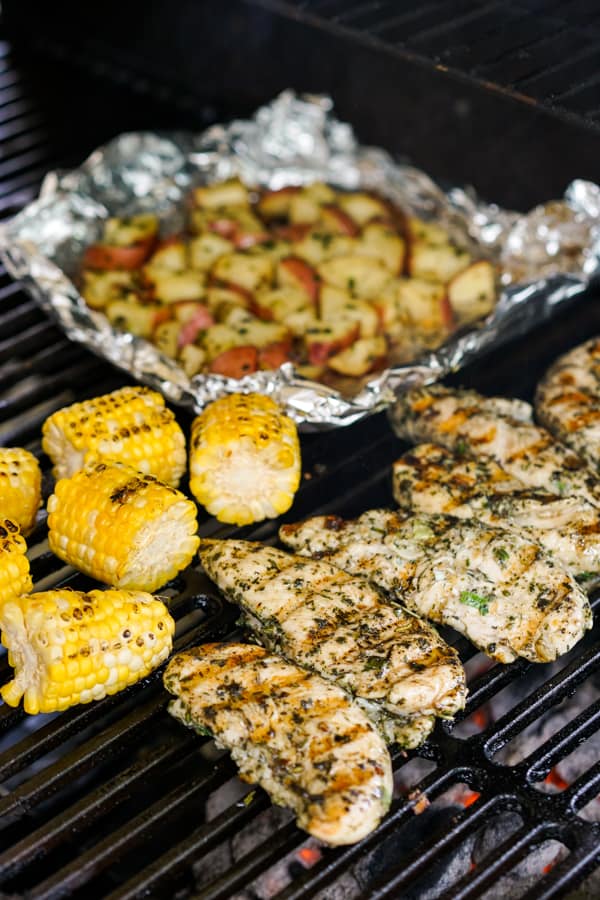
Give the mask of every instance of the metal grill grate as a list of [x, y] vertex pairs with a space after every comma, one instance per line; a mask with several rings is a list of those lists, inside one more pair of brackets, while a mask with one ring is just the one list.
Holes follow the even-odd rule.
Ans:
[[594, 0], [512, 0], [481, 3], [476, 0], [430, 0], [417, 4], [404, 0], [245, 0], [252, 5], [261, 6], [392, 52], [451, 74], [512, 95], [529, 103], [533, 102], [562, 115], [593, 126], [600, 126], [600, 75], [598, 71], [600, 40], [600, 9]]
[[[26, 719], [20, 711], [0, 706], [0, 886], [3, 896], [117, 898], [190, 896], [228, 900], [307, 839], [288, 819], [221, 870], [198, 883], [199, 872], [213, 865], [214, 852], [247, 827], [253, 828], [270, 805], [263, 791], [247, 792], [244, 799], [227, 803], [210, 816], [208, 798], [233, 779], [234, 767], [227, 756], [203, 755], [208, 743], [191, 735], [167, 715], [158, 672], [142, 684], [94, 705], [76, 708], [60, 715]], [[416, 830], [422, 797], [434, 801], [459, 782], [467, 784], [477, 799], [451, 818], [426, 830], [413, 848], [392, 856], [391, 864], [364, 889], [364, 897], [406, 897], [426, 874], [505, 811], [518, 812], [522, 825], [470, 870], [459, 873], [439, 897], [476, 898], [548, 838], [564, 844], [569, 855], [541, 877], [527, 897], [556, 898], [581, 881], [600, 861], [600, 826], [581, 817], [580, 810], [600, 792], [600, 764], [590, 767], [559, 794], [543, 794], [536, 786], [556, 764], [597, 731], [600, 723], [600, 703], [593, 702], [513, 767], [497, 758], [510, 741], [583, 686], [599, 669], [598, 630], [558, 668], [538, 667], [536, 686], [530, 681], [533, 668], [523, 662], [493, 668], [470, 679], [470, 699], [462, 723], [471, 722], [481, 708], [515, 685], [523, 694], [506, 714], [470, 736], [441, 723], [430, 741], [417, 752], [393, 756], [400, 777], [415, 760], [428, 760], [430, 772], [415, 783], [416, 794], [399, 796], [379, 829], [359, 846], [328, 851], [310, 868], [297, 870], [292, 883], [275, 894], [281, 900], [333, 895], [333, 883], [392, 838]], [[41, 454], [39, 431], [45, 416], [63, 405], [123, 384], [121, 374], [65, 339], [25, 295], [0, 273], [0, 443], [25, 446], [42, 460], [47, 495], [50, 484], [47, 461]], [[305, 478], [293, 511], [295, 519], [318, 511], [352, 515], [370, 506], [389, 502], [388, 468], [401, 449], [382, 415], [349, 429], [303, 439]], [[12, 73], [0, 91], [0, 152], [14, 161], [0, 179], [5, 213], [32, 195], [42, 171], [54, 163], [59, 143], [49, 142], [43, 116], [23, 90], [3, 44], [4, 71]], [[583, 302], [554, 328], [535, 362], [531, 358], [531, 339], [487, 363], [484, 372], [473, 369], [462, 377], [477, 385], [520, 394], [528, 391], [551, 355], [598, 326]], [[167, 587], [177, 621], [176, 648], [231, 633], [237, 611], [223, 603], [200, 572], [191, 570]], [[38, 590], [64, 583], [87, 589], [91, 583], [49, 554], [43, 521], [30, 539], [33, 575]], [[271, 523], [237, 532], [247, 538], [274, 540], [276, 527]], [[235, 532], [205, 517], [201, 524], [202, 534], [225, 536]], [[453, 635], [465, 661], [476, 662], [474, 650]], [[0, 658], [0, 678], [8, 678], [6, 658]], [[386, 4], [362, 3], [365, 14]], [[101, 129], [88, 140], [99, 142], [108, 136]], [[113, 125], [118, 128], [118, 109], [113, 108]], [[519, 367], [528, 360], [527, 379]]]

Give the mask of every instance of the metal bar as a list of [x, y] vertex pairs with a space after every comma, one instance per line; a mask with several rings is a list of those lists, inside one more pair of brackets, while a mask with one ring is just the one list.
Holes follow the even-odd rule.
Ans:
[[530, 783], [539, 781], [547, 776], [552, 767], [585, 740], [592, 736], [600, 726], [600, 699], [579, 714], [576, 718], [569, 722], [538, 749], [525, 758], [520, 765], [524, 769], [527, 779]]

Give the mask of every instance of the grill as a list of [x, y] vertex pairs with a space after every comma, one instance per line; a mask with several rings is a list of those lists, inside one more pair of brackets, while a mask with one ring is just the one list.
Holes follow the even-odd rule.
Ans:
[[[439, 722], [431, 739], [418, 751], [393, 754], [398, 796], [379, 830], [358, 846], [319, 853], [286, 814], [272, 815], [265, 793], [238, 785], [233, 764], [203, 739], [192, 736], [168, 716], [159, 673], [117, 696], [58, 715], [26, 719], [20, 711], [0, 706], [0, 889], [4, 897], [161, 897], [230, 898], [270, 896], [288, 900], [312, 897], [478, 898], [528, 860], [533, 874], [512, 897], [545, 898], [565, 896], [590, 875], [600, 862], [600, 825], [589, 811], [600, 791], [600, 767], [592, 743], [600, 724], [600, 701], [597, 694], [600, 647], [597, 627], [568, 657], [555, 666], [533, 667], [523, 662], [486, 668], [470, 644], [449, 633], [468, 669], [470, 693], [467, 708], [454, 726]], [[197, 101], [193, 94], [167, 89], [158, 97], [151, 76], [133, 82], [116, 64], [103, 68], [82, 59], [75, 86], [70, 55], [49, 44], [54, 60], [50, 78], [42, 56], [12, 54], [9, 43], [0, 43], [0, 212], [7, 217], [33, 196], [43, 173], [56, 164], [69, 165], [120, 130], [147, 127], [198, 126], [247, 107]], [[40, 452], [40, 426], [47, 415], [63, 405], [116, 388], [125, 382], [123, 375], [64, 338], [25, 294], [0, 272], [0, 444], [25, 446], [42, 460], [46, 497], [50, 486], [47, 461]], [[390, 502], [389, 465], [404, 450], [381, 414], [349, 429], [303, 437], [304, 478], [290, 521], [309, 514], [331, 512], [347, 516]], [[521, 340], [461, 373], [460, 382], [482, 390], [529, 398], [540, 374], [555, 356], [600, 329], [600, 308], [588, 294], [546, 328], [542, 341]], [[411, 18], [391, 2], [261, 2], [334, 28], [361, 29], [369, 40], [381, 40], [399, 22], [412, 22], [411, 41], [425, 57], [453, 25], [426, 26], [439, 3], [423, 4]], [[191, 569], [166, 588], [177, 622], [176, 649], [235, 633], [237, 610], [223, 602], [199, 570]], [[92, 584], [49, 554], [44, 521], [30, 538], [33, 577], [38, 591], [63, 584], [87, 590]], [[454, 25], [493, 29], [497, 20], [514, 22], [536, 4], [501, 4], [443, 4], [461, 12]], [[474, 39], [466, 50], [445, 40], [447, 63], [491, 78], [493, 57]], [[274, 542], [277, 532], [272, 522], [236, 531], [204, 518], [199, 529], [204, 536], [231, 536]], [[575, 766], [568, 784], [556, 776], [556, 767], [587, 750], [586, 765]], [[94, 97], [94, 111], [73, 124], [73, 98]], [[558, 3], [545, 3], [542, 22], [548, 29], [560, 19]], [[593, 45], [594, 4], [577, 4], [589, 17], [588, 46]], [[497, 39], [495, 60], [519, 55]], [[522, 88], [504, 70], [496, 84]], [[544, 42], [531, 37], [530, 51], [541, 52]], [[7, 658], [1, 657], [0, 678], [8, 679]], [[278, 882], [274, 872], [283, 865], [286, 877]], [[189, 417], [181, 413], [182, 426], [189, 430]], [[522, 740], [520, 755], [510, 749]]]

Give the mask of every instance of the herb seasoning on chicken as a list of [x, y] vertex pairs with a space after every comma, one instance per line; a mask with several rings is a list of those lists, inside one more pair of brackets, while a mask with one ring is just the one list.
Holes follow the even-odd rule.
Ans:
[[543, 425], [584, 459], [596, 473], [600, 472], [600, 338], [594, 338], [575, 348], [561, 357], [551, 366], [538, 387], [536, 398], [536, 411]]
[[429, 441], [439, 444], [455, 452], [493, 459], [511, 475], [517, 478], [530, 488], [543, 488], [556, 495], [581, 497], [596, 506], [600, 506], [600, 483], [581, 459], [566, 447], [554, 440], [548, 431], [531, 423], [531, 406], [521, 401], [496, 397], [488, 398], [473, 391], [452, 389], [439, 385], [412, 390], [400, 396], [394, 406], [392, 416], [393, 427], [398, 435], [415, 443]]
[[318, 516], [296, 525], [283, 526], [280, 531], [281, 540], [305, 556], [326, 555], [329, 561], [350, 573], [363, 575], [386, 590], [394, 592], [412, 609], [435, 622], [452, 626], [490, 656], [502, 662], [510, 662], [519, 656], [538, 662], [551, 661], [571, 649], [593, 622], [589, 600], [571, 575], [544, 553], [539, 545], [513, 532], [441, 516], [421, 516], [409, 518], [387, 510], [371, 510], [352, 522], [331, 516]]
[[354, 844], [375, 829], [390, 805], [393, 788], [390, 756], [383, 741], [365, 715], [340, 688], [254, 645], [216, 643], [192, 648], [173, 657], [164, 674], [165, 687], [178, 698], [170, 703], [169, 711], [191, 729], [212, 734], [219, 746], [229, 749], [244, 781], [261, 784], [275, 803], [292, 808], [297, 816], [297, 824], [315, 837], [331, 845]]
[[377, 589], [365, 580], [349, 575], [327, 562], [310, 560], [255, 543], [236, 540], [218, 541], [201, 541], [199, 555], [205, 570], [228, 598], [242, 607], [248, 623], [260, 640], [284, 656], [332, 681], [350, 692], [370, 716], [387, 739], [412, 748], [422, 742], [433, 726], [435, 716], [451, 716], [464, 706], [466, 692], [464, 671], [456, 652], [442, 641], [433, 628], [399, 606], [388, 603]]
[[600, 510], [578, 496], [561, 497], [542, 489], [529, 489], [490, 459], [465, 457], [434, 444], [422, 444], [405, 453], [393, 466], [394, 497], [399, 506], [408, 513], [443, 514], [463, 519], [472, 518], [491, 526], [504, 528], [528, 535], [576, 576], [587, 577], [600, 573]]

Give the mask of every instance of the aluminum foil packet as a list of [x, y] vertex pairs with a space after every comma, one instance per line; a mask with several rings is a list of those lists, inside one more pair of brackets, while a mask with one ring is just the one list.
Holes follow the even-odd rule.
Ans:
[[[77, 170], [47, 175], [38, 198], [0, 228], [0, 254], [8, 270], [72, 338], [162, 393], [171, 401], [197, 410], [228, 392], [256, 390], [273, 396], [306, 431], [348, 425], [389, 405], [397, 393], [415, 385], [433, 382], [461, 367], [489, 349], [522, 334], [552, 316], [556, 309], [583, 291], [600, 269], [600, 186], [579, 180], [570, 184], [563, 199], [538, 207], [525, 216], [482, 203], [472, 191], [460, 188], [443, 191], [422, 171], [396, 162], [381, 149], [359, 145], [350, 126], [335, 119], [331, 99], [320, 96], [298, 96], [287, 90], [249, 119], [214, 126], [199, 135], [142, 133], [123, 134], [93, 153]], [[459, 244], [496, 263], [500, 272], [500, 294], [493, 312], [476, 326], [452, 336], [443, 346], [407, 364], [394, 366], [347, 389], [309, 381], [297, 375], [289, 362], [276, 371], [260, 371], [238, 380], [208, 373], [191, 377], [146, 340], [114, 330], [103, 315], [88, 308], [74, 284], [85, 247], [99, 237], [103, 218], [147, 211], [158, 212], [167, 233], [183, 227], [184, 201], [192, 185], [217, 181], [236, 175], [249, 185], [273, 189], [321, 180], [341, 189], [374, 188], [414, 215], [440, 223]]]

